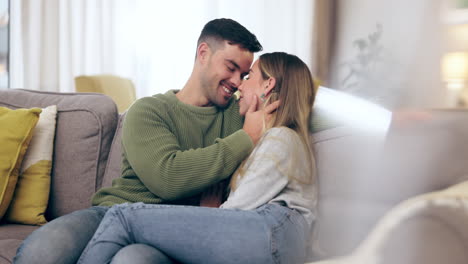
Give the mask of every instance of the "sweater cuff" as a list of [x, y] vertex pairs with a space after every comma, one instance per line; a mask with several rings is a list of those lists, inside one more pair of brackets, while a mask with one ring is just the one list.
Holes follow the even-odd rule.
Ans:
[[242, 161], [247, 158], [247, 156], [252, 150], [254, 146], [254, 145], [249, 135], [242, 129], [240, 129], [224, 139], [229, 147], [230, 148], [231, 148], [235, 159], [241, 161]]

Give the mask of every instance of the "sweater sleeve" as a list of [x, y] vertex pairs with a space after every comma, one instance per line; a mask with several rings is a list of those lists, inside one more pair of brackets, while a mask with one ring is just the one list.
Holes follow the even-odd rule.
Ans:
[[291, 154], [294, 150], [291, 144], [287, 144], [295, 138], [294, 132], [286, 128], [272, 128], [266, 134], [259, 145], [254, 150], [246, 163], [245, 173], [238, 183], [236, 189], [229, 196], [227, 200], [221, 206], [221, 208], [233, 208], [247, 210], [255, 209], [268, 202], [277, 196], [285, 189], [289, 182], [288, 175], [289, 167], [291, 163]]
[[175, 200], [192, 196], [200, 192], [208, 186], [216, 182], [229, 177], [241, 161], [246, 157], [254, 145], [245, 131], [240, 130], [222, 139], [218, 138], [213, 144], [207, 147], [186, 150], [182, 150], [168, 118], [161, 109], [155, 109], [154, 102], [149, 99], [136, 103], [127, 113], [123, 127], [122, 141], [125, 155], [132, 168], [146, 187], [154, 194], [166, 200]]

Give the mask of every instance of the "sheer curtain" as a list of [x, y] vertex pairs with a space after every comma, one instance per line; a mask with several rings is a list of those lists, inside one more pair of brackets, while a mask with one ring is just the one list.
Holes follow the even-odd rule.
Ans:
[[113, 72], [112, 58], [113, 34], [111, 19], [112, 15], [112, 0], [82, 0], [78, 1], [68, 0], [21, 0], [19, 1], [11, 1], [11, 87], [53, 91], [70, 92], [74, 91], [73, 78], [77, 75], [87, 73], [91, 74], [103, 72]]
[[333, 47], [334, 39], [336, 32], [337, 0], [314, 0], [314, 21], [312, 29], [311, 27], [312, 37], [312, 56], [311, 69], [314, 77], [319, 79], [322, 85], [329, 85], [329, 74]]
[[138, 97], [164, 92], [170, 89], [181, 89], [191, 72], [195, 55], [196, 41], [204, 24], [213, 18], [226, 17], [231, 18], [241, 23], [256, 35], [264, 47], [264, 52], [283, 51], [296, 54], [311, 66], [312, 58], [312, 29], [314, 10], [314, 1], [306, 0], [240, 0], [234, 1], [212, 0], [174, 0], [170, 1], [136, 0], [20, 0], [11, 2], [12, 21], [11, 47], [11, 87], [18, 88], [70, 92], [74, 91], [74, 77], [84, 74], [114, 74], [131, 79], [135, 83]]

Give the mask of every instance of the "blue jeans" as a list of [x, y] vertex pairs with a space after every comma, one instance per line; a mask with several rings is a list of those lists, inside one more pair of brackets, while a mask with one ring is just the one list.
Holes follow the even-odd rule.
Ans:
[[62, 263], [66, 264], [71, 263], [75, 263], [98, 227], [108, 208], [109, 207], [92, 207], [68, 214], [58, 218], [48, 223], [35, 231], [29, 236], [25, 240], [19, 248], [13, 262], [17, 264], [29, 264], [40, 263], [49, 264]]
[[297, 211], [279, 205], [269, 204], [263, 206], [256, 210], [247, 211], [243, 210], [184, 206], [162, 205], [149, 205], [141, 203], [117, 205], [113, 207], [107, 212], [98, 229], [82, 254], [78, 263], [110, 263], [119, 251], [131, 244], [145, 244], [159, 250], [172, 259], [182, 263], [304, 263], [308, 230], [305, 220]]
[[[80, 256], [83, 250], [91, 239], [109, 207], [92, 207], [68, 214], [58, 218], [43, 226], [32, 233], [22, 244], [18, 250], [13, 262], [21, 264], [22, 263], [32, 264], [36, 263], [47, 264], [75, 264]], [[156, 263], [173, 263], [170, 259], [158, 250], [149, 246], [140, 244], [135, 244], [122, 248], [111, 262], [114, 264], [133, 263], [133, 264]]]
[[173, 260], [172, 260], [164, 254], [155, 248], [152, 247], [145, 244], [132, 244], [124, 247], [118, 251], [116, 255], [112, 259], [111, 264], [130, 264], [128, 263], [135, 264], [174, 264]]

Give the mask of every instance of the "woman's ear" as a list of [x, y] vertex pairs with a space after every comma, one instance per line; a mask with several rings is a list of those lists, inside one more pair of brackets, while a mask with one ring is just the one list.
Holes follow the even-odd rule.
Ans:
[[274, 77], [269, 77], [269, 79], [265, 80], [264, 84], [265, 86], [264, 93], [267, 97], [271, 92], [274, 87], [275, 87], [276, 81]]

